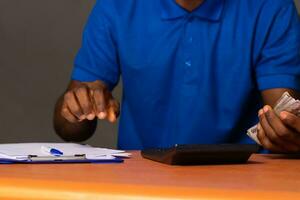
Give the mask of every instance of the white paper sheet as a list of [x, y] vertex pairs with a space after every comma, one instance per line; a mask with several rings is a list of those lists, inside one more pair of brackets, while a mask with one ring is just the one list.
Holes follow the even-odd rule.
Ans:
[[0, 144], [0, 159], [15, 158], [15, 159], [20, 158], [24, 158], [24, 156], [32, 155], [41, 156], [49, 156], [43, 151], [42, 150], [42, 146], [46, 146], [48, 147], [57, 149], [62, 152], [64, 156], [73, 156], [77, 154], [81, 155], [85, 154], [87, 158], [88, 157], [99, 157], [99, 159], [102, 155], [104, 159], [105, 155], [107, 158], [111, 156], [118, 156], [119, 153], [121, 158], [122, 157], [128, 157], [131, 155], [127, 153], [125, 154], [124, 155], [125, 151], [120, 150], [116, 150], [104, 148], [95, 148], [88, 145], [84, 145], [72, 143], [17, 143], [13, 144]]

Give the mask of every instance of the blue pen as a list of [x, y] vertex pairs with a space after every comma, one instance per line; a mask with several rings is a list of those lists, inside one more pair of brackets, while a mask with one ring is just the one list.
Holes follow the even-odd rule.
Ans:
[[55, 156], [62, 156], [63, 154], [64, 153], [59, 150], [54, 148], [43, 146], [41, 148], [42, 151], [48, 154]]

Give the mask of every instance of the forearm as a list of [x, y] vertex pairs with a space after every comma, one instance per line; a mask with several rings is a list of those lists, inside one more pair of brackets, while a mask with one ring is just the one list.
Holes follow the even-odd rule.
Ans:
[[55, 107], [54, 116], [53, 118], [54, 128], [56, 132], [60, 137], [66, 141], [79, 142], [86, 140], [91, 137], [94, 133], [96, 129], [97, 124], [97, 120], [96, 119], [92, 121], [85, 120], [81, 122], [73, 123], [70, 122], [65, 119], [61, 114], [62, 107], [63, 101], [63, 96], [58, 99], [58, 100]]
[[274, 89], [266, 90], [262, 92], [262, 96], [264, 103], [264, 104], [269, 105], [273, 107], [274, 107], [279, 98], [281, 97], [283, 93], [287, 91], [288, 92], [296, 99], [300, 99], [300, 95], [299, 91], [298, 91], [291, 89], [281, 88], [278, 88]]

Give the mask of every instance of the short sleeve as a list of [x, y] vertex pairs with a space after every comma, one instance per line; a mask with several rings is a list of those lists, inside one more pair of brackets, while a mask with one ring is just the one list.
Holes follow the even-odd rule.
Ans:
[[100, 80], [104, 82], [108, 85], [111, 90], [116, 86], [119, 80], [120, 74], [117, 52], [116, 46], [115, 42], [113, 38], [113, 32], [111, 23], [111, 19], [107, 16], [109, 11], [106, 5], [102, 5], [107, 1], [98, 0], [92, 12], [89, 17], [88, 21], [85, 27], [83, 34], [82, 45], [78, 53], [74, 62], [74, 68], [72, 74], [72, 79], [84, 82], [89, 82], [93, 81]]
[[288, 88], [298, 90], [300, 91], [300, 23], [298, 14], [294, 4], [290, 0], [289, 3], [284, 6], [282, 6], [270, 21], [271, 23], [265, 38], [263, 47], [260, 54], [259, 59], [255, 68], [256, 77], [259, 90], [263, 90], [275, 88]]

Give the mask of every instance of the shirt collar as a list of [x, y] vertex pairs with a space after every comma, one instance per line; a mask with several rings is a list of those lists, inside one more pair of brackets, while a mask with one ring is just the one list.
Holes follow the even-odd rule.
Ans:
[[161, 18], [167, 20], [183, 17], [190, 13], [191, 14], [202, 19], [204, 19], [212, 21], [219, 21], [222, 15], [222, 13], [224, 5], [224, 0], [204, 0], [203, 4], [191, 12], [189, 12], [176, 3], [175, 0], [160, 0], [161, 2]]

